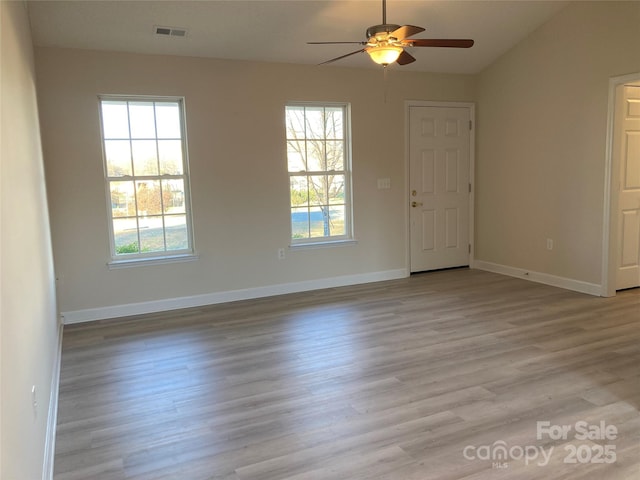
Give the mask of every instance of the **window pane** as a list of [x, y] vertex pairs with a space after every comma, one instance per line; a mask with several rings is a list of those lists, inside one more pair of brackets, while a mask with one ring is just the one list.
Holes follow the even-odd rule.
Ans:
[[177, 139], [181, 138], [180, 118], [179, 107], [179, 103], [157, 103], [155, 107], [156, 111], [157, 137], [160, 138], [170, 138]]
[[343, 114], [343, 107], [329, 107], [325, 109], [326, 121], [325, 120], [326, 128], [326, 139], [344, 139]]
[[132, 175], [131, 164], [131, 149], [129, 140], [105, 140], [105, 152], [107, 167], [107, 175], [111, 177], [115, 177], [127, 175]]
[[[182, 137], [183, 130], [182, 103], [174, 99], [153, 101], [142, 99], [133, 99], [101, 100], [105, 170], [109, 188], [109, 200], [113, 234], [114, 256], [143, 254], [150, 252], [184, 251], [191, 249], [191, 238], [190, 219], [188, 215], [188, 181], [185, 177], [186, 169], [186, 154]], [[132, 177], [127, 179], [118, 177]]]
[[328, 208], [325, 206], [321, 207], [310, 207], [310, 237], [312, 238], [330, 236]]
[[330, 225], [330, 235], [346, 235], [345, 214], [345, 206], [332, 206], [329, 211]]
[[155, 140], [132, 140], [132, 147], [134, 170], [136, 176], [151, 175], [158, 175], [157, 149]]
[[344, 175], [333, 175], [328, 177], [328, 204], [345, 204], [344, 192]]
[[306, 127], [305, 133], [307, 138], [318, 139], [324, 139], [324, 107], [306, 107], [305, 111]]
[[304, 157], [305, 153], [305, 141], [287, 141], [287, 150], [288, 168], [289, 172], [296, 172], [305, 171], [306, 169]]
[[162, 194], [164, 210], [165, 213], [173, 214], [186, 212], [185, 205], [185, 197], [184, 180], [180, 179], [174, 179], [170, 180], [162, 180]]
[[309, 202], [308, 183], [306, 176], [301, 177], [295, 176], [297, 177], [290, 177], [290, 187], [291, 205], [292, 207], [307, 206]]
[[327, 170], [344, 171], [344, 145], [342, 141], [326, 141], [326, 150]]
[[123, 182], [115, 181], [110, 183], [110, 189], [112, 214], [112, 218], [121, 217], [135, 216], [136, 212], [135, 206], [134, 183], [130, 181]]
[[324, 142], [321, 140], [312, 140], [306, 142], [307, 154], [307, 168], [309, 172], [313, 172], [324, 171], [326, 166], [325, 161]]
[[160, 181], [141, 180], [136, 182], [137, 196], [137, 215], [142, 216], [157, 215], [162, 213], [162, 204], [160, 188]]
[[163, 220], [161, 216], [149, 216], [139, 219], [140, 227], [140, 237], [141, 247], [140, 249], [142, 253], [150, 252], [165, 251]]
[[287, 139], [303, 139], [305, 135], [304, 107], [286, 107], [286, 126], [287, 134], [286, 132]]
[[305, 208], [292, 208], [291, 211], [292, 235], [292, 239], [298, 239], [309, 238], [309, 213], [308, 208], [304, 207]]
[[122, 139], [129, 138], [129, 125], [127, 107], [127, 103], [123, 101], [102, 101], [102, 114], [103, 134], [105, 139]]
[[113, 219], [113, 228], [116, 254], [135, 254], [139, 253], [137, 222], [136, 218], [129, 218], [125, 219]]
[[166, 246], [167, 250], [184, 250], [189, 248], [188, 241], [187, 224], [185, 215], [166, 215], [165, 220]]
[[177, 175], [181, 175], [183, 172], [183, 167], [182, 144], [181, 140], [158, 140], [158, 151], [160, 163], [160, 174]]
[[309, 187], [310, 203], [313, 205], [325, 205], [328, 203], [327, 178], [325, 175], [315, 175], [313, 176], [309, 176]]
[[145, 138], [150, 139], [156, 136], [153, 104], [149, 102], [129, 102], [129, 114], [131, 126], [131, 138]]
[[348, 150], [347, 105], [335, 105], [327, 106], [310, 104], [298, 106], [287, 106], [285, 111], [287, 134], [287, 157], [290, 180], [290, 198], [292, 229], [292, 240], [328, 239], [333, 236], [348, 237], [352, 222], [346, 215], [350, 214], [350, 200], [346, 195], [349, 165]]

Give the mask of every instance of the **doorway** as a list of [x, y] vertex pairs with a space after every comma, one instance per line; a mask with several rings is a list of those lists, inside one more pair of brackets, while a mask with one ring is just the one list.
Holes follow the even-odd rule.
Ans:
[[603, 248], [603, 296], [615, 296], [616, 290], [640, 286], [640, 94], [640, 71], [638, 73], [610, 79], [609, 88], [609, 102], [605, 180], [605, 210]]
[[472, 186], [473, 180], [473, 162], [474, 106], [468, 103], [436, 102], [406, 102], [407, 123], [408, 191], [407, 199], [409, 223], [409, 267], [411, 273], [470, 265], [472, 256], [473, 216]]

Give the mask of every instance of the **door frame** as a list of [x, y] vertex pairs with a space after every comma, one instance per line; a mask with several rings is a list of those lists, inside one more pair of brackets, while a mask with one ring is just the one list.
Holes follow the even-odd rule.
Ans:
[[619, 179], [620, 169], [619, 163], [613, 156], [614, 123], [616, 114], [616, 95], [619, 87], [628, 83], [640, 83], [640, 72], [609, 78], [609, 88], [605, 159], [603, 225], [602, 276], [601, 296], [606, 297], [616, 296], [616, 258], [618, 251], [618, 192], [617, 183]]
[[406, 238], [405, 257], [405, 262], [407, 274], [411, 275], [411, 241], [410, 208], [409, 202], [410, 190], [410, 107], [433, 107], [456, 108], [465, 108], [469, 109], [471, 124], [469, 139], [469, 182], [471, 186], [471, 191], [469, 194], [469, 242], [470, 246], [469, 259], [469, 267], [474, 269], [475, 259], [475, 210], [474, 206], [475, 190], [475, 131], [476, 127], [475, 110], [475, 103], [471, 102], [445, 102], [437, 101], [405, 100], [405, 186], [404, 190]]

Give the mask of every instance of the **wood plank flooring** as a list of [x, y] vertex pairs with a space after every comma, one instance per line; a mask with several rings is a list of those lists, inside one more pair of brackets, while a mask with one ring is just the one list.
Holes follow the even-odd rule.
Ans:
[[[529, 479], [640, 479], [640, 289], [621, 292], [614, 298], [599, 298], [480, 271], [463, 269], [417, 275], [406, 279], [64, 327], [54, 480], [215, 480], [326, 480]], [[614, 439], [576, 439], [578, 421], [592, 429], [605, 423], [618, 430]], [[553, 426], [570, 425], [566, 440], [538, 434], [537, 421]]]

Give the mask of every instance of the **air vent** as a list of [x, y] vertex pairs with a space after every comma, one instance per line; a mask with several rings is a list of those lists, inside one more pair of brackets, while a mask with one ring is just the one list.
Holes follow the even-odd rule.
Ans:
[[185, 37], [187, 33], [187, 29], [179, 27], [158, 26], [154, 26], [154, 30], [156, 35], [162, 36]]

